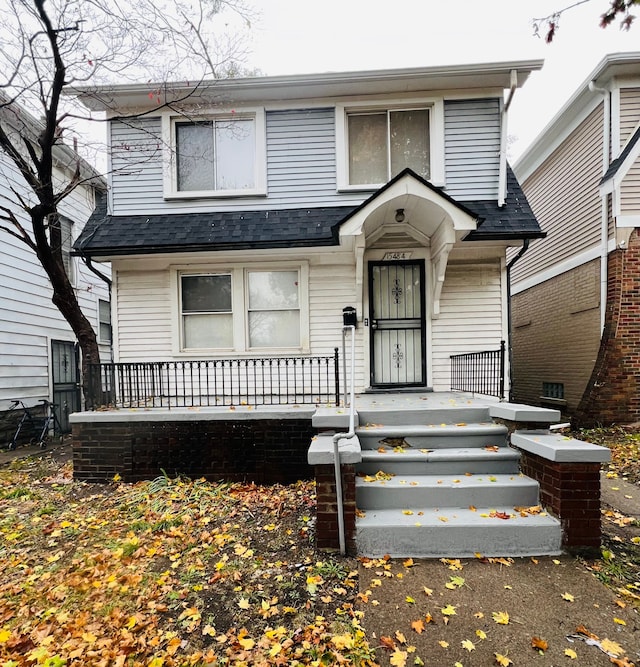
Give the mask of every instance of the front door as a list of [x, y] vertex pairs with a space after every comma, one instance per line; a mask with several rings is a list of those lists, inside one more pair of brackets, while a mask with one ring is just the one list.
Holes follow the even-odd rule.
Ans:
[[377, 387], [410, 386], [424, 386], [426, 382], [424, 266], [423, 261], [369, 262], [369, 285], [371, 344], [370, 352], [371, 386]]
[[52, 368], [53, 402], [57, 405], [56, 413], [64, 433], [69, 432], [71, 428], [69, 421], [69, 413], [80, 411], [80, 393], [78, 351], [77, 346], [74, 342], [53, 340], [51, 343], [52, 347]]

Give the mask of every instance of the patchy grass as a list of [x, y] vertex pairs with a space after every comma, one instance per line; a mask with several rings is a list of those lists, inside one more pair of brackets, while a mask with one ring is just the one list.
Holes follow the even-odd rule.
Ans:
[[[602, 507], [602, 560], [587, 563], [587, 567], [605, 584], [614, 590], [630, 605], [640, 609], [640, 523], [636, 517], [625, 515], [618, 507]], [[621, 479], [638, 487], [637, 494], [640, 498], [640, 425], [605, 428], [585, 429], [573, 434], [578, 438], [608, 447], [611, 451], [611, 461], [604, 465], [603, 469], [608, 479]]]
[[611, 461], [603, 467], [612, 476], [621, 478], [635, 484], [640, 484], [640, 425], [633, 426], [615, 426], [607, 428], [581, 429], [574, 434], [577, 438], [600, 445], [608, 447], [611, 451]]
[[3, 576], [0, 586], [0, 664], [15, 667], [23, 665], [72, 666], [252, 665], [256, 664], [299, 665], [342, 662], [355, 665], [368, 665], [374, 659], [353, 604], [357, 593], [357, 573], [355, 561], [318, 557], [313, 550], [314, 486], [308, 481], [289, 486], [261, 487], [249, 484], [216, 484], [163, 477], [147, 483], [94, 485], [71, 482], [71, 465], [45, 473], [45, 458], [18, 461], [0, 470], [0, 560]]

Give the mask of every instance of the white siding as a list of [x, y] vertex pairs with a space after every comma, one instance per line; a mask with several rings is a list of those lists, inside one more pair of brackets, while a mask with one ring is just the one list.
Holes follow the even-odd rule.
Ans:
[[[0, 411], [8, 409], [10, 399], [20, 399], [30, 406], [42, 398], [50, 398], [50, 369], [51, 340], [75, 341], [71, 329], [51, 301], [52, 291], [47, 277], [33, 253], [23, 242], [0, 230]], [[83, 311], [96, 330], [98, 298], [109, 300], [108, 290], [104, 282], [90, 272], [78, 258], [74, 259], [76, 292]], [[61, 213], [75, 223], [73, 227], [74, 239], [80, 233], [82, 225], [89, 216], [94, 204], [92, 192], [89, 188], [78, 187], [60, 206]], [[0, 153], [0, 196], [5, 202], [17, 200], [12, 188], [31, 201], [33, 197], [7, 157]], [[30, 223], [24, 213], [15, 206], [15, 213], [27, 230]], [[109, 347], [101, 347], [103, 361], [109, 361]], [[102, 271], [108, 273], [108, 267], [101, 266]]]
[[118, 361], [123, 362], [168, 360], [172, 358], [172, 324], [170, 270], [147, 270], [145, 271], [117, 271], [117, 301]]
[[501, 292], [501, 271], [499, 263], [478, 265], [450, 264], [447, 269], [440, 302], [441, 312], [440, 317], [432, 323], [432, 352], [433, 388], [437, 391], [446, 391], [450, 389], [450, 355], [471, 352], [499, 349], [502, 338], [503, 325], [502, 316], [503, 308]]
[[[340, 357], [342, 357], [342, 309], [346, 306], [356, 306], [355, 269], [354, 265], [318, 266], [311, 265], [310, 269], [309, 290], [310, 328], [310, 345], [313, 354], [331, 354], [335, 347], [339, 348]], [[363, 388], [369, 385], [368, 378], [365, 382], [364, 372], [363, 328], [361, 325], [356, 332], [356, 388]], [[350, 345], [349, 339], [346, 345]]]
[[[175, 316], [171, 306], [175, 296], [169, 268], [144, 270], [142, 266], [140, 271], [116, 270], [117, 282], [118, 362], [126, 362], [180, 359], [185, 355], [175, 355], [171, 335], [179, 323], [171, 321]], [[356, 303], [354, 266], [342, 263], [336, 264], [315, 263], [312, 257], [309, 267], [309, 331], [310, 351], [311, 355], [332, 355], [335, 347], [341, 348], [342, 308]], [[358, 331], [357, 354], [358, 386], [364, 386], [363, 369], [362, 332], [362, 327]], [[206, 265], [205, 258], [197, 264], [201, 267]], [[204, 358], [220, 355], [200, 355]]]
[[501, 129], [500, 101], [496, 99], [476, 100], [449, 101], [445, 102], [445, 157], [446, 193], [459, 200], [498, 199], [499, 158]]

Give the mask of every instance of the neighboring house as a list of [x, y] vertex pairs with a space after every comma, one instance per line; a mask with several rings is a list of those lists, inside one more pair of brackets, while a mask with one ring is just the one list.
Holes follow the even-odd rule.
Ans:
[[513, 167], [547, 238], [535, 241], [513, 268], [512, 281], [514, 399], [558, 408], [582, 425], [634, 422], [640, 421], [640, 239], [637, 234], [640, 223], [640, 52], [613, 54], [604, 58]]
[[541, 64], [540, 60], [431, 68], [240, 79], [164, 86], [159, 98], [144, 84], [74, 90], [90, 109], [108, 113], [111, 176], [107, 206], [96, 211], [76, 245], [87, 256], [112, 262], [114, 277], [114, 351], [116, 362], [174, 361], [331, 354], [340, 343], [343, 307], [354, 307], [358, 318], [356, 389], [419, 387], [438, 391], [451, 389], [450, 354], [495, 350], [508, 338], [506, 249], [543, 236], [506, 161], [506, 88], [511, 96]]
[[[16, 238], [0, 229], [0, 445], [11, 439], [14, 429], [7, 412], [14, 401], [20, 400], [28, 407], [38, 406], [41, 399], [47, 399], [59, 405], [58, 414], [64, 429], [69, 430], [68, 414], [81, 408], [77, 345], [73, 332], [51, 300], [52, 292], [48, 279], [33, 251]], [[78, 186], [60, 205], [63, 234], [65, 264], [83, 311], [95, 328], [99, 338], [101, 358], [109, 362], [111, 341], [109, 287], [71, 252], [73, 244], [95, 206], [97, 189], [105, 190], [105, 181], [68, 146], [61, 143], [56, 151], [56, 175], [62, 183], [71, 179], [79, 162], [82, 176], [91, 180]], [[31, 222], [18, 205], [19, 196], [30, 202], [34, 197], [11, 160], [0, 151], [0, 206], [9, 207], [28, 230]], [[21, 109], [17, 115], [13, 107], [1, 110], [4, 122], [14, 124], [16, 131], [24, 131], [25, 126], [35, 133], [41, 130], [40, 122]], [[108, 273], [108, 267], [100, 265], [102, 271]]]

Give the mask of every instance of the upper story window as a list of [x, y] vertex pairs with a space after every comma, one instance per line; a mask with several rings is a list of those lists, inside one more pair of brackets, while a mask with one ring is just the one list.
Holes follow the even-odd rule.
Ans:
[[427, 180], [430, 175], [430, 162], [429, 109], [413, 109], [409, 110], [389, 110], [370, 112], [353, 112], [348, 114], [349, 185], [355, 185], [385, 183], [401, 171], [408, 167]]
[[444, 185], [444, 129], [442, 100], [432, 100], [419, 102], [409, 100], [395, 104], [385, 104], [355, 103], [349, 106], [338, 105], [336, 109], [337, 164], [339, 189], [366, 189], [380, 187], [406, 168], [410, 168], [416, 173], [436, 185]]
[[165, 197], [208, 197], [256, 195], [266, 193], [266, 159], [264, 113], [260, 109], [252, 112], [221, 114], [211, 117], [192, 119], [164, 118], [165, 143], [171, 153], [168, 163], [170, 167], [165, 174]]

